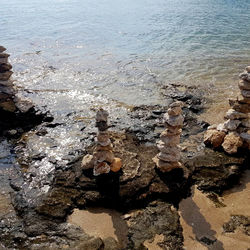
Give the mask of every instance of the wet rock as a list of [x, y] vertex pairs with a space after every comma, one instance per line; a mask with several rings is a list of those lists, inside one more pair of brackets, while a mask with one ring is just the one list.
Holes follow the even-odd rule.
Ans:
[[223, 149], [229, 154], [232, 154], [237, 153], [238, 149], [239, 148], [243, 145], [243, 141], [240, 136], [240, 135], [234, 132], [231, 132], [225, 136], [224, 141], [222, 145]]
[[219, 147], [223, 142], [224, 140], [225, 135], [226, 137], [226, 133], [222, 131], [219, 131], [215, 129], [211, 129], [207, 130], [204, 136], [204, 143], [207, 145], [211, 145], [215, 148]]

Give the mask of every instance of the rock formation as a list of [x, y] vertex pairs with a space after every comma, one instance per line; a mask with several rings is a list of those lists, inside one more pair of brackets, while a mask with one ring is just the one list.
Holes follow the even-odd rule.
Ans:
[[182, 110], [183, 102], [178, 101], [171, 104], [167, 112], [164, 116], [164, 122], [166, 129], [162, 132], [160, 136], [160, 140], [157, 142], [157, 146], [160, 152], [160, 153], [156, 155], [153, 159], [159, 169], [163, 172], [167, 172], [173, 169], [182, 167], [182, 164], [179, 162], [180, 158], [180, 151], [178, 145], [180, 142], [180, 135], [182, 131], [183, 123], [184, 119], [182, 115]]
[[204, 144], [211, 145], [215, 148], [222, 146], [225, 151], [230, 154], [237, 153], [238, 149], [242, 147], [250, 149], [250, 66], [247, 66], [245, 72], [239, 75], [240, 80], [238, 84], [239, 90], [240, 88], [240, 93], [237, 98], [229, 101], [231, 108], [227, 112], [225, 116], [226, 121], [222, 124], [210, 126], [204, 136]]
[[115, 158], [112, 149], [113, 151], [113, 146], [109, 137], [108, 126], [108, 112], [101, 108], [97, 111], [96, 118], [96, 126], [98, 129], [98, 133], [96, 139], [96, 145], [92, 156], [89, 154], [84, 157], [82, 161], [82, 165], [83, 169], [86, 169], [93, 168], [93, 173], [96, 177], [97, 176], [101, 174], [109, 173], [110, 171], [117, 172], [121, 169], [121, 159], [119, 158]]

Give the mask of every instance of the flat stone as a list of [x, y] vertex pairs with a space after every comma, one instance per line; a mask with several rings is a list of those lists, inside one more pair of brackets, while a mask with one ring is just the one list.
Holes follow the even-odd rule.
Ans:
[[185, 104], [181, 101], [177, 101], [172, 103], [168, 106], [171, 108], [177, 107], [181, 107], [181, 109], [184, 105]]
[[154, 157], [153, 160], [155, 163], [157, 167], [158, 168], [163, 172], [168, 172], [174, 169], [178, 168], [182, 168], [182, 164], [179, 162], [166, 162], [161, 160], [156, 157]]
[[231, 132], [225, 136], [224, 141], [222, 144], [223, 149], [229, 154], [232, 154], [237, 153], [239, 146], [240, 148], [243, 144], [243, 141], [238, 133], [234, 132]]
[[180, 141], [180, 135], [172, 135], [174, 136], [169, 135], [165, 135], [164, 131], [162, 134], [161, 132], [160, 138], [165, 144], [171, 146], [178, 145]]
[[250, 98], [247, 98], [241, 95], [238, 95], [237, 98], [238, 102], [241, 103], [246, 104], [250, 104]]
[[241, 90], [241, 92], [242, 96], [246, 98], [250, 98], [250, 90]]
[[241, 123], [241, 121], [237, 120], [228, 120], [224, 123], [224, 127], [228, 130], [232, 131], [237, 129], [237, 128]]
[[246, 118], [249, 116], [245, 113], [243, 113], [233, 110], [235, 109], [229, 109], [226, 114], [225, 117], [227, 119], [234, 120]]
[[93, 156], [93, 155], [88, 154], [83, 157], [81, 165], [83, 169], [89, 169], [94, 167], [96, 161], [94, 157]]
[[178, 147], [179, 146], [170, 147], [162, 141], [158, 141], [157, 144], [157, 148], [158, 148], [160, 152], [167, 154], [170, 154], [177, 155], [180, 151]]
[[226, 133], [222, 131], [219, 131], [215, 129], [210, 129], [212, 130], [207, 130], [204, 135], [204, 143], [208, 145], [210, 144], [215, 148], [219, 147], [223, 142], [224, 138], [226, 135]]
[[8, 62], [8, 57], [2, 57], [4, 58], [0, 58], [0, 64], [5, 63], [7, 64]]
[[113, 146], [114, 145], [110, 144], [107, 146], [102, 146], [98, 144], [99, 145], [96, 145], [95, 151], [109, 151], [113, 150]]
[[163, 131], [165, 131], [166, 135], [180, 135], [182, 133], [182, 129], [178, 127], [174, 127], [167, 124], [166, 123], [167, 127], [166, 125], [167, 128]]
[[248, 119], [244, 119], [241, 121], [242, 125], [243, 126], [247, 128], [250, 128], [250, 118], [246, 118]]
[[101, 131], [97, 136], [97, 142], [102, 146], [107, 146], [111, 144], [111, 142], [109, 138], [109, 133], [106, 131]]
[[250, 73], [246, 71], [245, 71], [239, 75], [239, 77], [241, 80], [250, 81]]
[[169, 115], [170, 116], [177, 116], [181, 114], [182, 112], [182, 108], [180, 106], [176, 106], [176, 107], [169, 108], [167, 111], [167, 112]]
[[113, 152], [109, 151], [96, 151], [95, 153], [94, 151], [94, 156], [97, 160], [97, 162], [102, 162], [106, 161], [107, 162], [112, 163], [114, 159], [114, 155]]
[[13, 73], [12, 71], [7, 71], [3, 73], [0, 73], [0, 81], [6, 81], [10, 78]]
[[6, 53], [0, 53], [0, 58], [8, 58], [10, 55]]
[[242, 80], [240, 80], [238, 84], [238, 85], [241, 91], [242, 90], [250, 90], [250, 82]]
[[181, 115], [175, 116], [171, 116], [167, 113], [165, 113], [163, 118], [166, 123], [172, 126], [182, 126], [184, 121], [184, 117]]
[[0, 53], [4, 52], [5, 50], [6, 52], [6, 48], [2, 46], [0, 46]]
[[157, 155], [158, 158], [163, 161], [170, 162], [176, 162], [180, 160], [180, 152], [178, 151], [176, 152], [173, 153], [175, 154], [168, 154], [161, 152], [158, 154]]
[[11, 64], [7, 63], [4, 63], [0, 64], [0, 73], [1, 73], [11, 70], [12, 68]]
[[238, 100], [234, 100], [230, 99], [229, 102], [229, 104], [232, 108], [233, 109], [239, 112], [244, 113], [250, 113], [250, 104], [247, 104], [238, 102]]

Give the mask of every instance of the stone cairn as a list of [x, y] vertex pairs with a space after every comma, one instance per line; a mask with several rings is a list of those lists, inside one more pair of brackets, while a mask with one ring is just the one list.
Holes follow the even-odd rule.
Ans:
[[13, 84], [10, 78], [13, 73], [12, 70], [11, 72], [12, 67], [8, 62], [8, 60], [9, 54], [5, 53], [6, 49], [2, 46], [0, 46], [0, 108], [4, 110], [5, 111], [13, 112], [17, 109], [16, 108], [13, 98], [15, 91], [13, 87]]
[[110, 172], [110, 170], [113, 172], [117, 172], [121, 169], [122, 165], [121, 160], [122, 159], [114, 157], [113, 148], [113, 146], [111, 142], [108, 130], [108, 112], [101, 108], [97, 111], [96, 116], [96, 126], [98, 129], [98, 133], [96, 139], [96, 144], [94, 150], [93, 155], [88, 154], [83, 158], [82, 163], [82, 168], [85, 169], [89, 169], [93, 168], [93, 172], [94, 176], [97, 176], [101, 174], [106, 174]]
[[182, 164], [179, 162], [180, 158], [180, 150], [178, 145], [180, 142], [180, 137], [182, 130], [184, 119], [182, 115], [182, 111], [183, 103], [179, 101], [172, 103], [167, 111], [164, 115], [163, 120], [164, 118], [165, 130], [160, 134], [160, 139], [157, 143], [157, 146], [160, 152], [153, 159], [157, 167], [163, 172], [168, 172], [176, 168], [182, 168]]
[[225, 116], [225, 122], [218, 125], [213, 125], [209, 127], [204, 136], [204, 142], [206, 145], [210, 145], [215, 148], [222, 146], [225, 152], [229, 154], [233, 154], [238, 152], [238, 148], [248, 148], [250, 151], [250, 66], [248, 66], [244, 72], [239, 75], [240, 80], [238, 84], [240, 91], [240, 95], [238, 95], [236, 99], [230, 100], [229, 101], [230, 108], [227, 112]]

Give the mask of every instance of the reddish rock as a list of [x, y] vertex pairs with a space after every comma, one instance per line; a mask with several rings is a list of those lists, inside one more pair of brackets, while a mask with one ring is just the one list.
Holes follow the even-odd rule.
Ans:
[[222, 131], [219, 131], [215, 129], [209, 129], [211, 130], [207, 130], [204, 136], [204, 143], [208, 145], [212, 145], [215, 148], [219, 147], [223, 142], [224, 138], [226, 135], [226, 133]]

